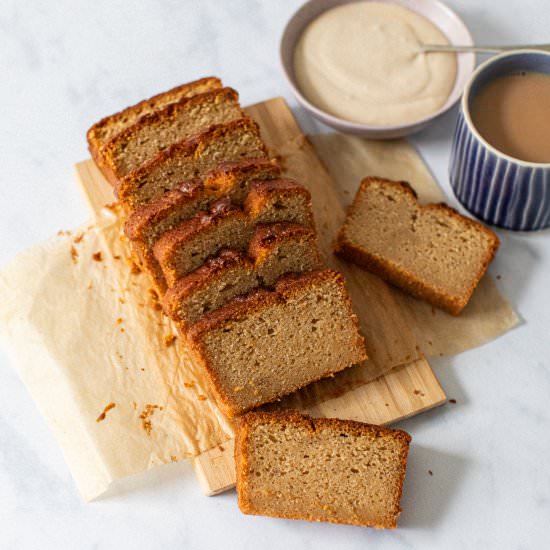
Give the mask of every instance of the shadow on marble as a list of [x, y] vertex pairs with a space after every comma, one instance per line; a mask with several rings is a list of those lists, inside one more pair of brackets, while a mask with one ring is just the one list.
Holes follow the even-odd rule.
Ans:
[[468, 468], [468, 462], [466, 458], [454, 455], [438, 450], [418, 445], [412, 443], [410, 451], [401, 505], [403, 510], [399, 520], [399, 528], [415, 528], [430, 529], [435, 527], [442, 522], [447, 510], [457, 496], [457, 492]]
[[92, 502], [99, 502], [107, 500], [114, 501], [129, 494], [138, 494], [143, 497], [147, 495], [147, 493], [160, 492], [163, 488], [172, 486], [176, 483], [194, 484], [198, 486], [199, 483], [195, 476], [191, 463], [187, 459], [176, 463], [161, 465], [150, 470], [128, 477], [113, 482], [107, 491]]

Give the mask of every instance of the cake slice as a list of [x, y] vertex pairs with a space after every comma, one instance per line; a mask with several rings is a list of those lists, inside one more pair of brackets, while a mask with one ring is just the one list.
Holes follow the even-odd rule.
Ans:
[[177, 280], [202, 265], [208, 257], [215, 256], [222, 248], [229, 248], [241, 251], [246, 251], [257, 224], [287, 221], [312, 227], [313, 221], [310, 195], [308, 190], [296, 182], [285, 181], [284, 186], [279, 186], [278, 179], [259, 182], [255, 182], [241, 209], [226, 198], [215, 201], [208, 212], [199, 212], [192, 218], [181, 223], [173, 229], [164, 233], [155, 244], [153, 250], [155, 257], [162, 269], [168, 287], [173, 286]]
[[169, 146], [191, 137], [217, 124], [223, 124], [245, 116], [239, 105], [237, 92], [230, 88], [221, 88], [180, 100], [152, 113], [143, 116], [136, 123], [117, 134], [102, 147], [99, 153], [102, 158], [100, 166], [105, 176], [114, 184], [121, 178], [151, 159], [157, 154]]
[[213, 77], [208, 77], [184, 84], [140, 102], [119, 112], [102, 119], [91, 127], [87, 133], [87, 138], [90, 152], [96, 163], [100, 164], [101, 160], [99, 154], [100, 148], [116, 135], [139, 120], [143, 116], [149, 114], [179, 100], [223, 87], [219, 78]]
[[277, 282], [274, 291], [258, 289], [242, 297], [235, 298], [224, 306], [204, 316], [190, 328], [187, 337], [194, 360], [205, 368], [212, 391], [221, 410], [230, 417], [241, 414], [260, 405], [276, 400], [312, 382], [334, 374], [367, 358], [363, 337], [359, 334], [358, 321], [353, 310], [342, 275], [332, 270], [325, 270], [283, 276]]
[[320, 269], [322, 265], [316, 242], [316, 233], [311, 229], [298, 224], [278, 223], [258, 226], [248, 248], [248, 255], [229, 249], [222, 250], [217, 256], [208, 260], [199, 268], [177, 281], [164, 297], [163, 308], [166, 314], [179, 323], [181, 330], [186, 330], [203, 315], [221, 307], [235, 297], [246, 293], [260, 286], [272, 287], [279, 277], [287, 273], [296, 273]]
[[499, 247], [499, 241], [496, 234], [479, 222], [466, 217], [444, 204], [419, 205], [415, 191], [407, 182], [397, 182], [368, 176], [362, 182], [335, 243], [335, 252], [341, 256], [364, 267], [382, 278], [407, 292], [455, 315], [462, 311]]
[[125, 233], [131, 242], [133, 250], [140, 265], [149, 272], [158, 291], [162, 294], [167, 289], [162, 270], [153, 253], [153, 246], [163, 233], [172, 229], [181, 222], [190, 218], [201, 210], [207, 209], [210, 203], [226, 196], [232, 203], [242, 204], [251, 187], [252, 182], [277, 178], [281, 172], [278, 167], [266, 159], [247, 159], [231, 163], [223, 163], [206, 175], [203, 180], [196, 179], [185, 183], [143, 206], [136, 209], [129, 217], [125, 227]]
[[242, 513], [302, 520], [349, 524], [379, 528], [395, 528], [400, 511], [400, 503], [411, 436], [407, 432], [346, 420], [308, 417], [293, 411], [275, 413], [250, 412], [237, 420], [235, 454], [238, 503]]
[[172, 145], [158, 154], [152, 159], [123, 177], [116, 185], [116, 194], [129, 212], [148, 202], [179, 186], [182, 182], [203, 177], [221, 162], [237, 161], [247, 158], [267, 158], [267, 150], [260, 136], [258, 125], [252, 119], [242, 118], [224, 124], [211, 127], [194, 138]]

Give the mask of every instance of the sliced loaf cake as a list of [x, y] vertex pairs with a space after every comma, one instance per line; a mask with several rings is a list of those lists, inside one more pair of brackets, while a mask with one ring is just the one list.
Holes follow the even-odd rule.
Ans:
[[180, 324], [181, 330], [186, 330], [202, 316], [224, 305], [237, 296], [245, 294], [260, 286], [273, 287], [279, 277], [285, 274], [317, 270], [322, 267], [322, 262], [318, 251], [315, 232], [311, 229], [298, 224], [278, 223], [258, 226], [253, 236], [248, 249], [248, 255], [232, 250], [222, 250], [217, 256], [206, 261], [202, 266], [177, 281], [173, 287], [169, 289], [164, 297], [163, 306], [165, 313]]
[[242, 297], [235, 298], [224, 306], [204, 316], [190, 328], [187, 337], [194, 360], [205, 368], [214, 395], [221, 410], [230, 417], [241, 414], [262, 404], [276, 400], [312, 382], [331, 375], [368, 358], [342, 275], [331, 270], [284, 275], [278, 280], [274, 291], [258, 289]]
[[293, 519], [349, 524], [379, 528], [395, 528], [401, 511], [400, 503], [411, 437], [406, 432], [348, 420], [313, 418], [291, 411], [276, 413], [251, 412], [238, 419], [236, 427], [235, 458], [236, 465], [238, 504], [243, 513]]
[[225, 124], [214, 126], [194, 138], [172, 145], [158, 154], [152, 159], [122, 178], [116, 185], [116, 193], [128, 212], [146, 203], [181, 185], [181, 182], [203, 177], [223, 161], [230, 162], [249, 158], [267, 158], [267, 150], [260, 136], [258, 125], [250, 118], [242, 118]]
[[233, 203], [241, 206], [250, 189], [252, 182], [261, 180], [274, 179], [279, 176], [281, 170], [267, 159], [251, 159], [230, 163], [224, 163], [206, 175], [203, 180], [194, 180], [185, 183], [143, 206], [136, 209], [129, 217], [125, 227], [125, 232], [131, 243], [140, 265], [150, 273], [156, 288], [162, 294], [167, 289], [162, 270], [153, 253], [153, 247], [161, 234], [172, 229], [181, 222], [190, 218], [201, 210], [207, 209], [210, 203], [226, 196]]
[[230, 88], [223, 88], [186, 98], [140, 118], [137, 122], [116, 135], [100, 149], [102, 173], [114, 184], [121, 178], [151, 159], [161, 151], [174, 144], [191, 137], [215, 125], [229, 122], [246, 116], [239, 106], [238, 93]]
[[362, 266], [409, 293], [457, 315], [463, 310], [498, 249], [499, 241], [495, 233], [480, 223], [464, 216], [444, 204], [419, 205], [415, 191], [408, 183], [391, 181], [369, 176], [363, 180], [336, 241], [335, 252], [341, 256]]
[[216, 255], [222, 248], [229, 248], [241, 251], [246, 251], [257, 224], [261, 223], [288, 222], [296, 223], [312, 227], [313, 221], [310, 195], [306, 188], [295, 182], [285, 181], [283, 186], [279, 186], [279, 179], [255, 182], [241, 209], [226, 199], [221, 199], [212, 204], [209, 211], [200, 212], [192, 218], [181, 223], [173, 229], [164, 233], [153, 247], [155, 257], [162, 269], [168, 287], [173, 286], [177, 280], [202, 265], [207, 258]]
[[223, 87], [220, 79], [215, 77], [207, 77], [188, 83], [184, 84], [140, 102], [119, 112], [104, 118], [92, 126], [87, 133], [88, 146], [93, 159], [100, 165], [101, 159], [99, 154], [100, 148], [116, 135], [135, 123], [143, 116], [153, 112], [179, 100]]

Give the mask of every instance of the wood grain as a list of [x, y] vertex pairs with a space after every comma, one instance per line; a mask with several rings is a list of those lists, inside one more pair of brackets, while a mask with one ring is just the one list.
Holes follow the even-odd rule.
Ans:
[[[341, 261], [331, 253], [332, 241], [345, 215], [345, 207], [333, 181], [309, 141], [302, 133], [286, 103], [280, 97], [249, 107], [246, 111], [260, 123], [262, 135], [273, 155], [279, 158], [286, 175], [293, 177], [308, 187], [312, 194], [320, 245], [328, 264], [344, 273], [351, 296], [365, 336], [370, 360], [339, 375], [334, 379], [312, 385], [289, 400], [288, 404], [317, 416], [331, 416], [380, 424], [388, 424], [427, 410], [445, 402], [446, 397], [427, 361], [421, 356], [412, 330], [407, 325], [392, 292], [384, 282], [359, 268]], [[233, 453], [233, 441], [229, 441], [194, 458], [194, 469], [206, 495], [214, 495], [234, 487], [235, 480]], [[89, 160], [76, 164], [76, 175], [92, 212], [96, 215], [104, 205], [114, 202], [113, 191], [93, 162]]]

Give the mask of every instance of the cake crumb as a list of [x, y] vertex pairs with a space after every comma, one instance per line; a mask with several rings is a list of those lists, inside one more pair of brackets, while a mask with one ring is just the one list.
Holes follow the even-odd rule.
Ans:
[[151, 418], [154, 414], [155, 410], [159, 408], [159, 406], [155, 404], [147, 404], [141, 413], [139, 417], [142, 422], [142, 427], [149, 437], [152, 431], [152, 425]]
[[164, 341], [165, 347], [169, 347], [173, 345], [177, 337], [174, 334], [164, 335]]
[[84, 234], [85, 233], [81, 232], [79, 234], [74, 237], [73, 242], [75, 244], [77, 244], [81, 242], [84, 236]]
[[94, 261], [101, 262], [103, 258], [102, 256], [102, 252], [100, 251], [93, 253], [92, 257]]
[[121, 304], [125, 304], [127, 302], [123, 299], [125, 298], [119, 297], [118, 299]]
[[121, 258], [121, 256], [119, 255], [113, 255], [113, 258], [116, 260], [120, 260]]
[[457, 402], [457, 400], [453, 398], [451, 398], [450, 400], [449, 398], [449, 403], [456, 404]]
[[195, 383], [193, 382], [184, 382], [184, 387], [189, 388], [193, 388], [195, 385]]
[[96, 419], [96, 422], [100, 422], [104, 420], [106, 417], [107, 412], [116, 407], [116, 403], [112, 402], [107, 405], [106, 405], [104, 409], [101, 413]]
[[501, 278], [501, 275], [496, 275], [496, 278], [497, 280], [501, 280], [502, 276]]
[[122, 326], [120, 329], [121, 334], [122, 333], [126, 332], [125, 331], [125, 330]]
[[123, 321], [124, 320], [120, 317], [116, 319], [116, 323], [119, 324], [121, 324]]
[[78, 252], [74, 246], [71, 246], [70, 252], [71, 258], [74, 264], [76, 264], [79, 256]]
[[433, 476], [433, 472], [430, 470], [428, 470], [429, 475], [432, 476]]
[[220, 444], [218, 447], [221, 452], [224, 452], [225, 450], [225, 448]]
[[177, 457], [175, 455], [171, 455], [170, 458], [172, 462], [177, 462]]
[[422, 397], [426, 396], [425, 395], [421, 390], [416, 389], [412, 392], [416, 395], [418, 395]]

